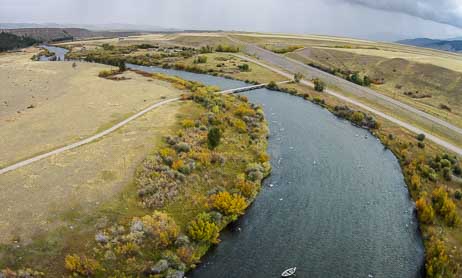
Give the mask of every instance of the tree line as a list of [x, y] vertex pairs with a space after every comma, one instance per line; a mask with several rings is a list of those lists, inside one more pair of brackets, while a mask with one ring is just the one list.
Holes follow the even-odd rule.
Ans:
[[33, 38], [24, 36], [17, 36], [17, 35], [5, 32], [1, 31], [3, 32], [0, 32], [0, 52], [5, 51], [21, 48], [27, 47], [33, 45], [41, 42]]

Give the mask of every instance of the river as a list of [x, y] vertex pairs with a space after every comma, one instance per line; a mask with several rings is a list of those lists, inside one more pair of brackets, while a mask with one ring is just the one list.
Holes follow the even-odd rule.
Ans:
[[[64, 61], [65, 59], [65, 55], [69, 52], [67, 49], [59, 47], [47, 45], [40, 45], [40, 47], [48, 49], [51, 52], [55, 54], [53, 55], [57, 57], [55, 58], [60, 61]], [[41, 56], [40, 59], [40, 61], [49, 61], [52, 57]]]
[[[279, 277], [282, 271], [293, 266], [297, 266], [297, 277], [360, 277], [413, 278], [422, 276], [424, 250], [412, 202], [409, 196], [398, 161], [390, 151], [384, 149], [380, 142], [367, 131], [356, 127], [344, 120], [337, 118], [328, 111], [301, 98], [265, 89], [243, 93], [252, 102], [263, 106], [270, 127], [269, 150], [273, 167], [272, 174], [264, 182], [261, 192], [246, 214], [224, 231], [221, 236], [222, 242], [211, 250], [197, 269], [188, 274], [189, 278]], [[163, 72], [227, 89], [246, 86], [243, 82], [206, 75], [142, 66], [128, 65], [129, 67], [154, 72]]]
[[[244, 216], [221, 234], [222, 242], [207, 255], [200, 266], [188, 276], [200, 278], [233, 277], [278, 277], [283, 270], [293, 266], [297, 266], [297, 277], [420, 277], [423, 264], [424, 251], [413, 206], [398, 161], [389, 150], [385, 150], [381, 143], [366, 130], [355, 127], [345, 120], [339, 119], [326, 110], [301, 98], [264, 89], [243, 93], [253, 102], [263, 106], [270, 128], [269, 151], [273, 168], [271, 176], [263, 182], [263, 190]], [[164, 69], [134, 66], [138, 69], [175, 75], [207, 84], [220, 86], [224, 89], [243, 87], [245, 83], [211, 76]]]

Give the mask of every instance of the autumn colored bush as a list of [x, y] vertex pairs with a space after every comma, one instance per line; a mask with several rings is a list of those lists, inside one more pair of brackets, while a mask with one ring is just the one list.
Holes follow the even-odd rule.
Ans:
[[177, 237], [179, 233], [179, 228], [176, 224], [174, 219], [165, 213], [156, 211], [151, 215], [147, 215], [141, 218], [142, 219], [135, 218], [134, 221], [140, 220], [143, 226], [143, 232], [148, 236], [152, 238], [157, 246], [164, 248], [169, 246]]
[[229, 192], [225, 191], [210, 196], [210, 200], [213, 208], [217, 210], [226, 215], [233, 216], [238, 216], [244, 214], [245, 210], [247, 207], [247, 202], [245, 198], [238, 194], [232, 194], [232, 196]]
[[193, 120], [187, 119], [185, 119], [181, 121], [181, 124], [183, 128], [189, 128], [194, 127], [195, 124]]
[[416, 201], [416, 207], [419, 220], [423, 223], [428, 224], [432, 224], [434, 220], [435, 214], [434, 210], [432, 206], [427, 200], [424, 195]]
[[194, 251], [191, 247], [187, 246], [182, 246], [176, 250], [176, 254], [180, 259], [181, 261], [187, 265], [189, 265], [193, 264], [198, 261], [198, 258], [194, 255]]
[[245, 174], [239, 174], [237, 178], [236, 185], [237, 189], [245, 196], [248, 198], [250, 198], [254, 197], [257, 191], [257, 184], [254, 183], [245, 179]]
[[255, 110], [251, 108], [247, 105], [245, 104], [241, 104], [236, 108], [234, 112], [235, 114], [236, 115], [240, 117], [247, 116], [253, 116], [256, 114]]
[[132, 256], [137, 255], [140, 251], [140, 246], [133, 242], [127, 242], [127, 243], [120, 245], [117, 246], [116, 249], [115, 248], [117, 254], [127, 256]]
[[69, 271], [75, 274], [81, 275], [85, 277], [89, 277], [94, 275], [101, 267], [99, 263], [96, 260], [88, 258], [85, 256], [80, 256], [75, 254], [73, 255], [67, 255], [65, 258], [65, 268]]
[[219, 243], [219, 227], [214, 223], [213, 223], [209, 214], [204, 212], [199, 214], [196, 218], [189, 223], [188, 228], [188, 235], [194, 240], [202, 242], [207, 242], [215, 244]]
[[416, 190], [420, 188], [421, 186], [421, 179], [419, 175], [417, 174], [413, 174], [411, 178], [411, 183], [412, 189]]
[[459, 224], [460, 220], [456, 212], [456, 206], [453, 201], [449, 198], [446, 190], [444, 186], [439, 186], [433, 190], [432, 195], [432, 199], [433, 205], [437, 213], [442, 216], [448, 226], [455, 226]]
[[175, 161], [174, 161], [172, 165], [172, 169], [177, 170], [178, 170], [184, 166], [184, 164], [183, 160], [177, 160]]
[[426, 242], [426, 277], [433, 278], [453, 277], [452, 274], [452, 269], [450, 263], [450, 259], [445, 249], [444, 242], [433, 237]]
[[247, 132], [247, 126], [245, 122], [243, 120], [239, 119], [234, 119], [233, 124], [240, 133], [243, 133]]

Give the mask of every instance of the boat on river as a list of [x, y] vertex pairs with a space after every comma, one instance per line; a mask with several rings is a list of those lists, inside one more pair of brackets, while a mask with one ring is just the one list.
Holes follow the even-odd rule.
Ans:
[[281, 277], [290, 277], [295, 276], [296, 268], [297, 267], [293, 267], [293, 268], [286, 269], [283, 273], [282, 271]]

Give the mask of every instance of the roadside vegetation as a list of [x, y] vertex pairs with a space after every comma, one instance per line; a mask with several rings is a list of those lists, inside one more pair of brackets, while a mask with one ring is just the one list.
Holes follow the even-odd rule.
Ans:
[[300, 45], [264, 45], [264, 48], [278, 54], [284, 54], [296, 51], [296, 50], [304, 48], [304, 46]]

